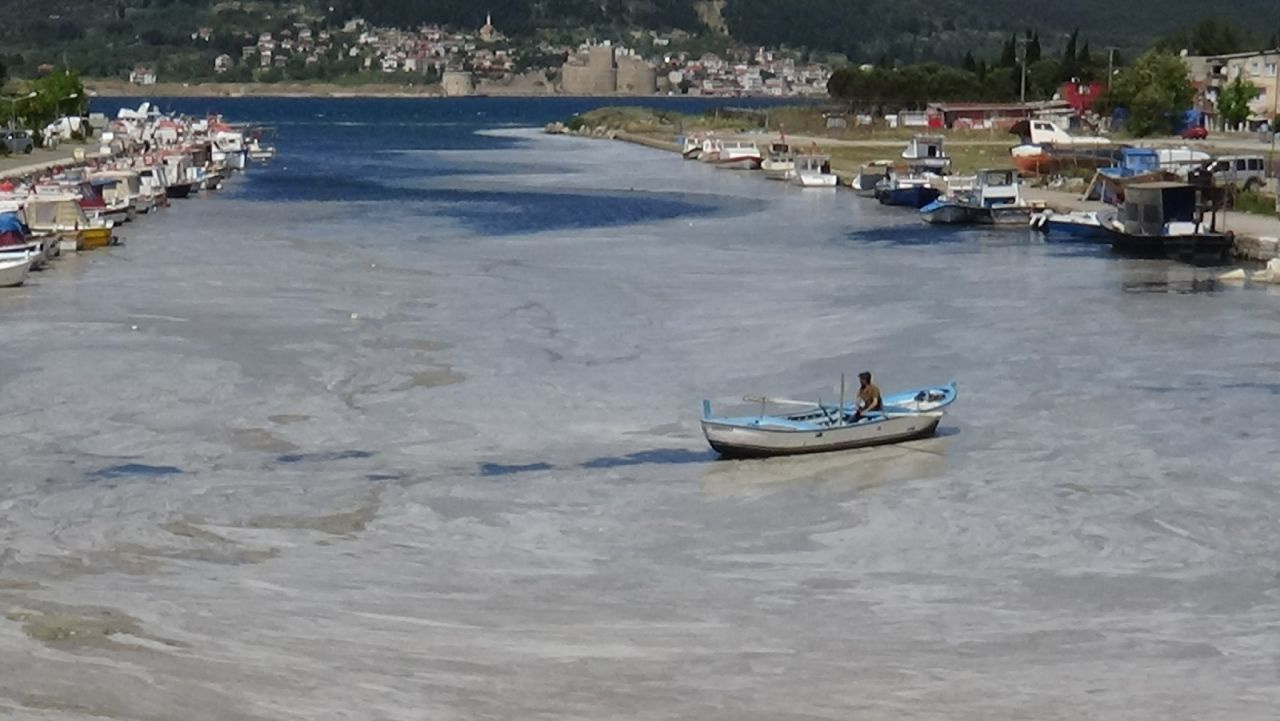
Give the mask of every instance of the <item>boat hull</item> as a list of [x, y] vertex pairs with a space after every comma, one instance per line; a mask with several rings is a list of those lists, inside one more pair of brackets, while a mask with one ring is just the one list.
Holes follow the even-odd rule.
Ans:
[[884, 205], [900, 207], [923, 208], [938, 199], [940, 193], [938, 189], [925, 186], [914, 186], [912, 187], [890, 188], [876, 194], [880, 203]]
[[921, 218], [925, 223], [943, 225], [960, 225], [973, 223], [968, 208], [954, 203], [944, 203], [936, 201], [921, 208]]
[[795, 176], [792, 182], [804, 188], [833, 188], [837, 187], [838, 181], [838, 176], [830, 173], [800, 173]]
[[189, 197], [193, 188], [194, 183], [183, 183], [179, 184], [170, 185], [166, 187], [166, 194], [168, 198], [184, 199]]
[[774, 430], [763, 428], [750, 428], [704, 420], [702, 426], [709, 445], [720, 455], [727, 458], [754, 458], [840, 451], [902, 442], [933, 435], [942, 417], [941, 412], [892, 416], [879, 420], [870, 420], [847, 426], [809, 431]]
[[26, 280], [31, 264], [30, 259], [0, 260], [0, 288], [14, 287], [21, 286]]
[[761, 164], [761, 170], [766, 178], [772, 180], [788, 181], [794, 178], [796, 174], [794, 163], [773, 163], [766, 161]]
[[1170, 236], [1146, 236], [1132, 235], [1106, 229], [1107, 241], [1115, 253], [1137, 258], [1163, 258], [1201, 266], [1217, 265], [1225, 262], [1234, 244], [1232, 235], [1220, 233], [1204, 233]]
[[730, 158], [721, 157], [713, 161], [716, 168], [730, 170], [755, 170], [760, 168], [762, 162], [759, 157], [748, 157]]
[[102, 227], [100, 228], [90, 228], [84, 229], [79, 232], [80, 236], [78, 246], [81, 249], [94, 249], [106, 247], [111, 244], [112, 236], [111, 228]]
[[973, 223], [980, 225], [1026, 225], [1030, 222], [1031, 212], [1030, 208], [1021, 206], [1012, 206], [1006, 207], [997, 206], [993, 207], [976, 207], [969, 210]]

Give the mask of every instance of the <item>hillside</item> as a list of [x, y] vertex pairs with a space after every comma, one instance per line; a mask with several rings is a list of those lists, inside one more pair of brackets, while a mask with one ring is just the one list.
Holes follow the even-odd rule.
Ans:
[[[430, 22], [464, 28], [478, 28], [490, 12], [496, 25], [509, 36], [527, 37], [537, 29], [542, 37], [569, 38], [587, 33], [622, 38], [631, 29], [680, 29], [709, 32], [702, 22], [711, 7], [734, 39], [751, 44], [804, 47], [841, 53], [856, 61], [912, 62], [922, 60], [957, 61], [967, 51], [990, 58], [1013, 30], [1037, 29], [1048, 53], [1057, 50], [1074, 27], [1096, 52], [1111, 44], [1130, 57], [1162, 36], [1203, 19], [1212, 7], [1213, 17], [1248, 29], [1248, 46], [1259, 47], [1280, 30], [1280, 4], [1272, 0], [1236, 0], [1211, 6], [1200, 0], [1077, 0], [1071, 3], [1045, 0], [784, 0], [489, 0], [481, 4], [468, 0], [223, 0], [8, 0], [0, 34], [0, 62], [19, 72], [29, 72], [42, 63], [68, 64], [90, 75], [117, 75], [137, 62], [154, 62], [163, 56], [172, 74], [180, 74], [184, 62], [204, 69], [215, 53], [237, 53], [243, 39], [263, 31], [278, 31], [301, 19], [317, 27], [333, 27], [356, 15], [374, 24], [411, 27]], [[197, 48], [190, 37], [200, 26], [214, 27], [214, 35]]]

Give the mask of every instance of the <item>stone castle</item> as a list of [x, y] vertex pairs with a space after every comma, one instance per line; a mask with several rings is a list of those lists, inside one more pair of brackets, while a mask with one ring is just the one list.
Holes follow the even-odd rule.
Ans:
[[620, 53], [612, 45], [596, 45], [587, 48], [570, 57], [562, 68], [561, 92], [570, 95], [651, 95], [657, 92], [656, 69], [640, 57], [627, 53]]

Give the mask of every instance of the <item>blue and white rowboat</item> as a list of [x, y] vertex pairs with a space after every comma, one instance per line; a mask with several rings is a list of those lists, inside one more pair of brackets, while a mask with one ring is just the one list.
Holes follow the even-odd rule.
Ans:
[[[703, 401], [702, 429], [711, 447], [724, 457], [761, 457], [834, 451], [900, 442], [933, 435], [943, 415], [942, 409], [955, 401], [957, 392], [955, 382], [944, 385], [904, 391], [882, 397], [883, 411], [868, 414], [857, 421], [852, 420], [856, 407], [851, 403], [827, 405], [791, 400], [748, 397], [743, 400], [761, 403], [761, 414], [754, 416], [730, 417], [713, 417], [710, 401]], [[787, 415], [766, 415], [765, 410], [770, 402], [777, 404], [806, 406], [805, 410]]]

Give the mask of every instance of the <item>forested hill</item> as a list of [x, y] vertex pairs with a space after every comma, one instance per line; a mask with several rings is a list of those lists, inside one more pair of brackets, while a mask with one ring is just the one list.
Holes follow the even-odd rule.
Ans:
[[799, 47], [843, 53], [856, 62], [958, 61], [967, 52], [991, 58], [1013, 31], [1035, 30], [1049, 53], [1055, 51], [1075, 28], [1095, 53], [1116, 45], [1128, 58], [1160, 38], [1209, 17], [1241, 29], [1223, 42], [1211, 42], [1214, 52], [1258, 48], [1280, 39], [1280, 0], [1243, 0], [1215, 3], [1198, 0], [840, 0], [500, 0], [3, 0], [4, 19], [0, 24], [0, 62], [19, 72], [43, 63], [67, 64], [92, 74], [115, 73], [124, 65], [191, 51], [191, 35], [199, 26], [213, 26], [220, 51], [236, 52], [236, 39], [299, 18], [324, 28], [358, 16], [372, 23], [410, 28], [429, 23], [474, 30], [490, 12], [497, 27], [510, 37], [527, 37], [536, 30], [551, 31], [551, 37], [568, 38], [590, 35], [626, 39], [628, 31], [682, 29], [704, 33], [700, 11], [717, 5], [733, 39], [752, 44]]
[[1210, 3], [1199, 0], [904, 0], [729, 0], [724, 15], [735, 38], [750, 43], [801, 45], [845, 52], [854, 60], [873, 61], [884, 57], [896, 61], [957, 58], [969, 50], [980, 52], [1014, 31], [1035, 30], [1052, 46], [1056, 37], [1060, 43], [1075, 29], [1097, 49], [1110, 45], [1129, 53], [1151, 46], [1157, 39], [1209, 18], [1241, 29], [1240, 46], [1267, 44], [1280, 29], [1280, 3], [1275, 0], [1238, 0]]

